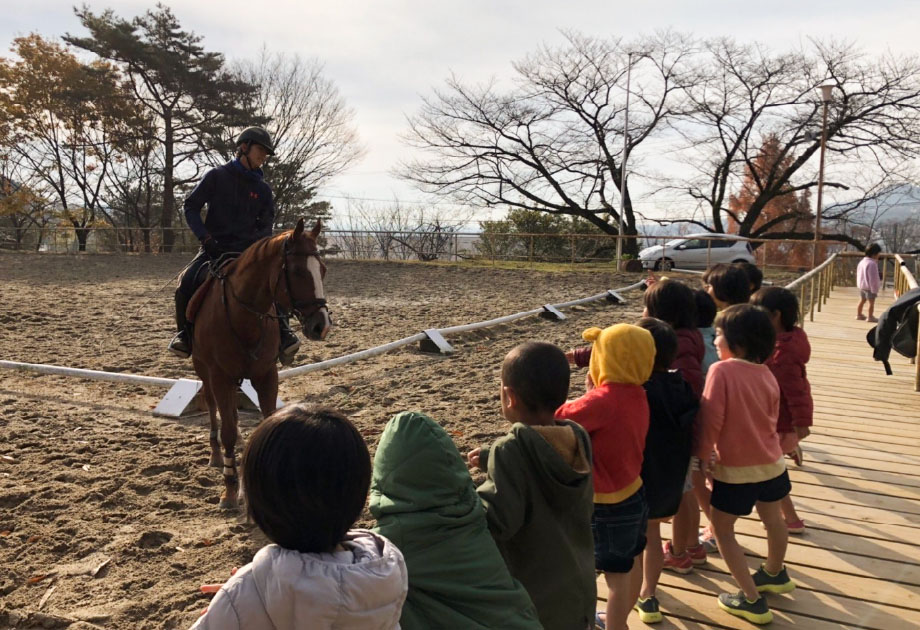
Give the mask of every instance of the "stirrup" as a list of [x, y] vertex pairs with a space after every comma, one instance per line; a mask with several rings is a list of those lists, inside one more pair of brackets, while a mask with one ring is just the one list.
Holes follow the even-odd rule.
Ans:
[[187, 359], [191, 356], [191, 350], [185, 336], [184, 331], [176, 334], [168, 346], [168, 350], [178, 358]]
[[282, 341], [289, 344], [281, 348], [278, 358], [282, 365], [288, 366], [292, 364], [297, 353], [301, 345], [300, 341], [295, 334], [291, 333], [290, 335], [285, 335]]

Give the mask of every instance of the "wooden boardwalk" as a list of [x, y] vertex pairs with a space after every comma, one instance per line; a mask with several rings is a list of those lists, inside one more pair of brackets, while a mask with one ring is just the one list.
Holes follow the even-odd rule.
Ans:
[[[767, 595], [775, 620], [769, 627], [817, 630], [851, 628], [887, 630], [920, 629], [920, 393], [914, 393], [914, 366], [905, 358], [892, 352], [893, 376], [886, 376], [882, 364], [874, 361], [864, 337], [871, 325], [854, 319], [857, 291], [851, 288], [837, 288], [812, 322], [804, 324], [812, 345], [812, 357], [808, 367], [815, 405], [813, 433], [802, 444], [806, 457], [801, 469], [790, 463], [794, 502], [807, 527], [805, 535], [791, 535], [786, 564], [798, 588], [788, 595]], [[718, 592], [738, 590], [719, 555], [709, 555], [709, 563], [687, 576], [664, 572], [658, 594], [666, 619], [655, 628], [751, 628], [755, 626], [719, 610], [714, 597]], [[750, 517], [739, 520], [738, 533], [753, 572], [766, 554], [766, 537], [760, 522]], [[893, 299], [889, 288], [877, 301], [877, 314], [883, 312]], [[644, 627], [633, 612], [629, 622], [631, 630]], [[598, 582], [600, 596], [607, 594], [602, 579]]]

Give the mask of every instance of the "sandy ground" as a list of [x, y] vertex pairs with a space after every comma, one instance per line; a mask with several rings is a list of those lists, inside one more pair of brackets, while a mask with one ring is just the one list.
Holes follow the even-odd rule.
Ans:
[[[150, 412], [165, 391], [161, 388], [99, 382], [2, 370], [0, 374], [0, 628], [188, 628], [208, 602], [198, 585], [225, 580], [231, 567], [245, 564], [266, 541], [244, 518], [222, 514], [217, 508], [221, 480], [219, 470], [208, 468], [206, 415], [175, 420], [155, 417]], [[167, 377], [194, 377], [192, 366], [164, 352], [172, 333], [172, 278], [187, 262], [182, 256], [68, 256], [0, 254], [0, 355], [2, 359]], [[321, 403], [343, 409], [355, 421], [373, 449], [387, 419], [400, 410], [419, 409], [439, 419], [463, 452], [502, 435], [507, 429], [498, 409], [498, 368], [505, 353], [520, 341], [539, 338], [567, 348], [579, 342], [583, 328], [638, 318], [642, 296], [636, 292], [626, 307], [603, 302], [567, 310], [568, 320], [556, 323], [536, 317], [449, 339], [458, 352], [448, 357], [423, 354], [413, 345], [372, 359], [285, 381], [279, 393], [283, 400]], [[392, 263], [330, 261], [326, 285], [336, 327], [325, 343], [304, 343], [296, 363], [312, 363], [405, 337], [427, 328], [470, 323], [590, 295], [636, 282], [638, 275], [541, 272]], [[241, 420], [244, 436], [258, 423], [258, 416], [246, 413]], [[582, 374], [572, 376], [572, 395], [583, 391]], [[374, 525], [366, 512], [361, 524]]]

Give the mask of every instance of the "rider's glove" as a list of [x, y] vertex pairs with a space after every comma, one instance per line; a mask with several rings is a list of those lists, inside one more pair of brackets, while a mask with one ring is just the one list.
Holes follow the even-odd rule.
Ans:
[[216, 239], [214, 239], [211, 235], [207, 235], [202, 242], [202, 246], [209, 258], [216, 259], [220, 257], [223, 253]]

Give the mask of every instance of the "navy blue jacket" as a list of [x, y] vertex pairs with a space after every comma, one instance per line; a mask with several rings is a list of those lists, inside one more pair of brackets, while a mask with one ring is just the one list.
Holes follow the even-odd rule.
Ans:
[[[200, 241], [210, 234], [215, 239], [222, 250], [240, 252], [256, 241], [271, 234], [274, 216], [274, 204], [271, 188], [262, 180], [262, 170], [248, 171], [237, 159], [209, 171], [184, 202], [184, 211], [187, 223]], [[206, 203], [208, 207], [206, 219], [202, 222], [201, 211]]]

